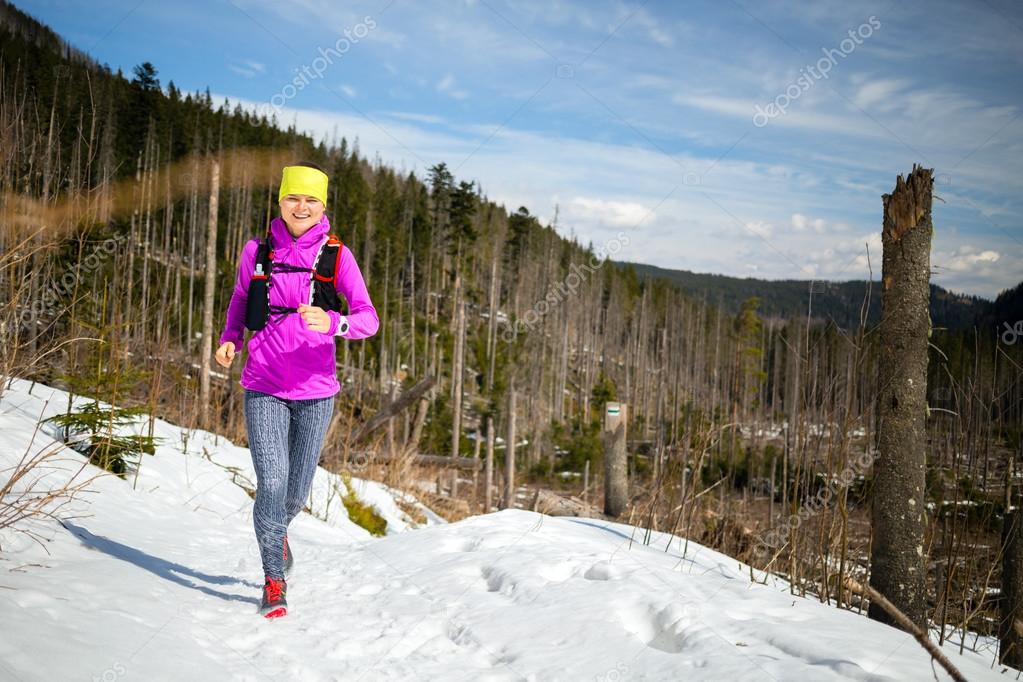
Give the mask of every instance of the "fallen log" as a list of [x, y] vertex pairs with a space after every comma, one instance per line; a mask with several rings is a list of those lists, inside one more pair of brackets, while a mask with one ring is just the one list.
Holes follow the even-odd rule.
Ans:
[[428, 376], [400, 396], [365, 422], [353, 436], [352, 442], [357, 442], [398, 414], [415, 402], [432, 387], [436, 380], [435, 376]]
[[845, 580], [846, 587], [851, 591], [869, 598], [871, 605], [876, 605], [887, 613], [899, 627], [908, 632], [914, 637], [933, 659], [937, 661], [956, 682], [967, 682], [963, 675], [930, 639], [926, 628], [921, 628], [880, 593], [869, 585], [863, 585], [848, 576]]
[[361, 451], [349, 453], [349, 460], [358, 462], [362, 466], [372, 463], [384, 463], [394, 460], [409, 459], [413, 464], [472, 470], [481, 470], [482, 460], [465, 457], [454, 458], [446, 456], [424, 454], [406, 455], [393, 455], [383, 452], [375, 452]]
[[537, 489], [532, 502], [532, 510], [541, 513], [553, 516], [568, 516], [590, 518], [603, 517], [595, 508], [579, 499], [572, 497], [566, 497], [550, 491]]

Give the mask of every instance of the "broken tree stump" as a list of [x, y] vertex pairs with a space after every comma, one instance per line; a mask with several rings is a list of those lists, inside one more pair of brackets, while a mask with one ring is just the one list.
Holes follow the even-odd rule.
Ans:
[[[906, 179], [899, 175], [893, 193], [883, 195], [883, 258], [878, 370], [879, 388], [876, 407], [877, 427], [877, 458], [874, 464], [874, 491], [872, 503], [871, 587], [887, 599], [916, 626], [926, 629], [927, 617], [924, 546], [925, 525], [926, 397], [929, 333], [930, 255], [933, 227], [931, 218], [933, 170], [915, 166]], [[902, 624], [872, 600], [869, 617], [901, 628]]]

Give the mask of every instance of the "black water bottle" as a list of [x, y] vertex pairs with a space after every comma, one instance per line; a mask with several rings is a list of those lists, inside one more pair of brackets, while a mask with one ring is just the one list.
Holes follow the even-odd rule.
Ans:
[[265, 327], [269, 313], [268, 275], [264, 273], [262, 263], [257, 263], [248, 288], [248, 295], [246, 303], [246, 328], [252, 331], [259, 331]]

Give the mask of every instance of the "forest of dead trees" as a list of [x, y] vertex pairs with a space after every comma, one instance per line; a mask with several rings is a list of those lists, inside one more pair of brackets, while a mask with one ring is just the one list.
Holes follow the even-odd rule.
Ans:
[[[807, 315], [783, 319], [761, 316], [756, 297], [746, 300], [737, 315], [724, 312], [712, 292], [700, 297], [609, 263], [620, 233], [601, 244], [579, 244], [521, 207], [511, 212], [441, 163], [420, 171], [400, 171], [367, 157], [341, 134], [326, 144], [253, 114], [160, 84], [155, 68], [141, 64], [129, 78], [93, 63], [4, 5], [0, 27], [0, 376], [39, 380], [117, 405], [146, 406], [150, 414], [184, 425], [208, 428], [244, 444], [237, 362], [229, 374], [210, 374], [208, 411], [200, 399], [202, 361], [222, 325], [242, 245], [266, 230], [281, 166], [305, 158], [330, 172], [329, 216], [335, 230], [356, 255], [382, 322], [377, 336], [337, 346], [343, 388], [323, 459], [328, 466], [362, 470], [409, 489], [430, 481], [438, 503], [458, 515], [514, 504], [520, 486], [585, 503], [600, 497], [603, 466], [602, 415], [608, 400], [628, 404], [628, 504], [621, 516], [632, 523], [697, 541], [789, 578], [794, 591], [862, 611], [866, 604], [846, 587], [848, 577], [865, 583], [870, 569], [872, 467], [876, 453], [879, 342], [875, 323], [842, 327]], [[931, 329], [928, 344], [923, 608], [932, 627], [965, 647], [979, 647], [998, 633], [1005, 561], [1003, 532], [1023, 480], [1023, 344], [1007, 344], [990, 324], [969, 329]], [[380, 429], [359, 432], [369, 419], [426, 379], [431, 383]], [[862, 293], [864, 312], [881, 290], [867, 285]], [[211, 170], [218, 168], [216, 200], [211, 202]], [[807, 311], [818, 293], [807, 283]]]

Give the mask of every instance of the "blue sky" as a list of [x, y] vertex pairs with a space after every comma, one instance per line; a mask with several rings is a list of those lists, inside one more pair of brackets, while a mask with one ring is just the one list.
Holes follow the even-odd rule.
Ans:
[[630, 240], [616, 257], [674, 268], [765, 278], [844, 279], [868, 277], [868, 247], [875, 280], [880, 274], [881, 195], [917, 162], [936, 170], [933, 281], [950, 289], [992, 297], [1023, 278], [1023, 5], [1006, 0], [841, 3], [528, 1], [356, 2], [243, 0], [199, 2], [22, 0], [16, 4], [115, 70], [151, 60], [162, 79], [190, 91], [210, 89], [215, 97], [276, 114], [319, 138], [356, 137], [364, 155], [419, 173], [443, 160], [463, 179], [478, 181], [487, 196], [513, 209], [521, 205], [598, 248], [625, 231]]

